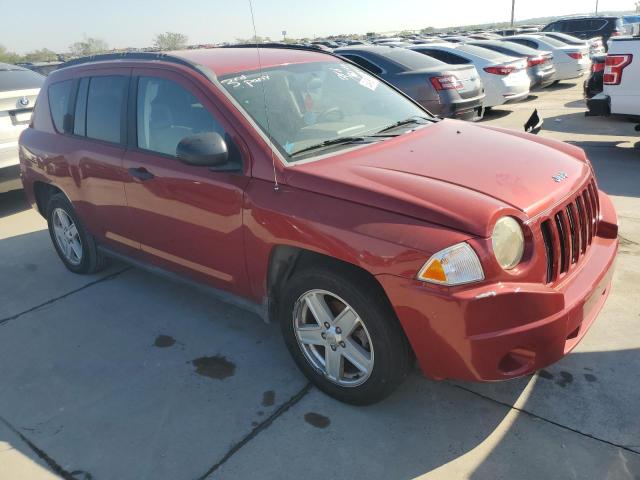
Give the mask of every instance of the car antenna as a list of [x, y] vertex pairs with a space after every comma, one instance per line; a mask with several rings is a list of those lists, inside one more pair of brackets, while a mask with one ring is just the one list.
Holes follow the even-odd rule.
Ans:
[[[265, 113], [267, 132], [267, 137], [268, 137], [273, 169], [274, 181], [274, 191], [279, 191], [279, 186], [276, 171], [275, 158], [270, 126], [268, 110], [266, 99], [265, 81], [259, 81], [262, 87], [263, 99]], [[258, 46], [258, 40], [253, 9], [252, 0], [248, 0], [251, 17], [258, 59], [259, 73], [262, 80], [263, 73], [260, 50]]]

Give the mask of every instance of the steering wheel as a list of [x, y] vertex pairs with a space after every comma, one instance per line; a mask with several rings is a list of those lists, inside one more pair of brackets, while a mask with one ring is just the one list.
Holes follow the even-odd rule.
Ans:
[[343, 111], [338, 107], [332, 107], [318, 114], [316, 122], [331, 121], [339, 121], [343, 120], [345, 116]]

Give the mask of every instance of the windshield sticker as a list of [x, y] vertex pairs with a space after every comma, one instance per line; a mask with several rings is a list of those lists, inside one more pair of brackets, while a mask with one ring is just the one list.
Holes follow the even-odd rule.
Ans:
[[374, 91], [376, 90], [380, 83], [379, 81], [372, 77], [363, 76], [360, 81], [359, 84], [364, 87]]
[[228, 86], [235, 89], [241, 87], [249, 87], [253, 88], [257, 84], [261, 82], [270, 80], [270, 76], [267, 74], [263, 74], [263, 75], [252, 78], [247, 77], [246, 75], [242, 75], [220, 81], [222, 85]]
[[344, 66], [340, 67], [330, 68], [336, 76], [342, 80], [352, 80], [357, 81], [360, 85], [373, 91], [377, 89], [380, 83], [379, 81], [372, 77], [362, 73], [353, 68], [349, 66]]

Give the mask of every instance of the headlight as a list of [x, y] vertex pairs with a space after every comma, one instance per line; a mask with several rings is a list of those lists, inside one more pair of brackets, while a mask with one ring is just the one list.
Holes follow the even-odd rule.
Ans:
[[461, 243], [440, 251], [432, 256], [424, 265], [418, 274], [417, 279], [426, 282], [445, 285], [457, 285], [479, 281], [484, 279], [484, 274], [479, 260], [473, 249], [466, 243]]
[[502, 217], [495, 225], [492, 236], [492, 243], [494, 254], [498, 262], [503, 269], [508, 270], [513, 268], [519, 264], [522, 258], [524, 250], [524, 237], [522, 229], [518, 221], [512, 217]]

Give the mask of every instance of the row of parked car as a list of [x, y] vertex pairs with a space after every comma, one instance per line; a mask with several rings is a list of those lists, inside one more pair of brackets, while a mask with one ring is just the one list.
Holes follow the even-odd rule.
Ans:
[[544, 88], [556, 82], [582, 77], [590, 71], [591, 65], [592, 46], [583, 40], [563, 34], [556, 35], [533, 33], [494, 39], [482, 39], [467, 37], [457, 42], [427, 41], [422, 43], [398, 45], [394, 42], [380, 42], [374, 45], [353, 45], [336, 48], [334, 52], [389, 82], [434, 113], [444, 117], [474, 120], [481, 118], [485, 110], [505, 104], [521, 101], [527, 98], [532, 89]]

